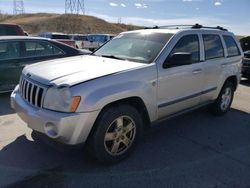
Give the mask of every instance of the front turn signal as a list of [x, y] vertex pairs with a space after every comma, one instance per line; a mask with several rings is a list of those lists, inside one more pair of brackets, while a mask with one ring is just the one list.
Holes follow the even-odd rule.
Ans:
[[81, 99], [81, 97], [80, 96], [76, 96], [72, 98], [70, 107], [69, 112], [75, 112], [77, 109], [80, 103]]

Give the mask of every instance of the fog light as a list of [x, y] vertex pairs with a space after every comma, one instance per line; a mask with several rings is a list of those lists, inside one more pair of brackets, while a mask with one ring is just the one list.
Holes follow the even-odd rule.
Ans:
[[50, 122], [46, 123], [44, 130], [45, 128], [45, 132], [47, 135], [48, 136], [52, 138], [57, 138], [58, 136], [58, 131], [56, 125]]

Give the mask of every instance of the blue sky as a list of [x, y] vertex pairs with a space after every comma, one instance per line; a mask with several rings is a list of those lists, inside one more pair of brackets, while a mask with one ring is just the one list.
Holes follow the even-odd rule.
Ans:
[[[227, 28], [237, 34], [246, 35], [250, 35], [250, 0], [85, 0], [85, 6], [86, 14], [96, 16], [111, 22], [118, 22], [119, 19], [123, 23], [147, 26], [177, 24], [190, 24], [199, 23], [204, 25], [213, 26], [220, 25]], [[44, 0], [40, 1], [36, 0], [24, 0], [25, 10], [26, 13], [42, 12], [57, 13], [64, 13], [64, 0]], [[0, 0], [0, 11], [4, 13], [8, 13], [12, 14], [13, 10], [13, 0]]]

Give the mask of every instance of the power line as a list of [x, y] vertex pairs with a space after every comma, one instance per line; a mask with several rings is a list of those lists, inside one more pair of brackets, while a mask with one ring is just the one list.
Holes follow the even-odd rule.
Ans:
[[76, 15], [83, 14], [84, 16], [85, 12], [85, 0], [65, 0], [65, 14], [78, 14]]
[[13, 0], [13, 14], [16, 14], [14, 15], [19, 14], [24, 14], [25, 12], [24, 5], [24, 1], [22, 0]]

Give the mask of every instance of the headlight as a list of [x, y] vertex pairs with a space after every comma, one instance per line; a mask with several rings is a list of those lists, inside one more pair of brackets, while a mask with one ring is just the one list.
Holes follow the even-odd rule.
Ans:
[[72, 96], [70, 91], [68, 87], [56, 88], [57, 87], [52, 87], [48, 89], [45, 95], [44, 101], [43, 103], [43, 107], [47, 109], [64, 112], [75, 112], [80, 102], [81, 98], [80, 96]]

